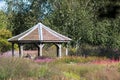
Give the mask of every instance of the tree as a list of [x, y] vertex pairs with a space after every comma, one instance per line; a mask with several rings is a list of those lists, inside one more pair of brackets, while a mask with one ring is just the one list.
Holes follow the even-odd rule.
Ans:
[[5, 0], [8, 6], [7, 11], [8, 12], [6, 12], [9, 18], [10, 24], [8, 27], [8, 29], [9, 29], [11, 30], [13, 35], [16, 35], [26, 30], [34, 25], [39, 22], [43, 18], [45, 13], [44, 14], [44, 9], [41, 7], [45, 6], [49, 6], [47, 5], [43, 5], [48, 3], [45, 1], [47, 0], [18, 0], [20, 1], [16, 0], [11, 0], [13, 1], [9, 0]]
[[[63, 34], [71, 38], [72, 38], [73, 41], [71, 43], [72, 47], [78, 48], [74, 50], [78, 51], [76, 50], [81, 51], [76, 53], [82, 53], [86, 54], [87, 52], [92, 55], [95, 53], [95, 55], [106, 55], [107, 52], [110, 53], [112, 52], [113, 57], [116, 49], [119, 53], [120, 43], [120, 23], [119, 25], [120, 17], [119, 13], [120, 7], [120, 1], [106, 0], [101, 0], [103, 1], [97, 0], [61, 0], [55, 0], [51, 1], [53, 12], [45, 18], [43, 22], [49, 26], [62, 34]], [[91, 50], [95, 49], [95, 52], [91, 52], [90, 53], [90, 48]], [[108, 58], [111, 54], [107, 54], [107, 56]], [[96, 53], [96, 52], [98, 48], [98, 53]], [[89, 45], [91, 46], [88, 46]], [[94, 47], [95, 46], [97, 47]]]
[[87, 4], [87, 1], [71, 0], [72, 1], [66, 0], [63, 1], [59, 0], [57, 1], [53, 1], [52, 3], [53, 7], [53, 11], [54, 10], [52, 14], [48, 16], [45, 20], [46, 24], [49, 24], [47, 25], [52, 26], [52, 28], [57, 30], [59, 32], [73, 39], [73, 44], [74, 46], [78, 44], [80, 42], [84, 43], [85, 42], [89, 42], [88, 38], [89, 39], [90, 39], [92, 35], [92, 29], [91, 29], [93, 26], [91, 19], [93, 15], [92, 13], [91, 15], [89, 8], [87, 10], [86, 6], [82, 6]]
[[[119, 36], [119, 23], [118, 23], [120, 19], [119, 20], [119, 16], [117, 12], [119, 8], [119, 0], [118, 2], [114, 2], [115, 3], [113, 7], [112, 4], [113, 3], [111, 0], [104, 0], [100, 1], [96, 0], [70, 0], [72, 1], [67, 0], [61, 1], [62, 0], [53, 1], [55, 0], [51, 1], [52, 7], [54, 11], [49, 15], [45, 18], [44, 23], [50, 25], [48, 26], [52, 26], [52, 28], [63, 34], [64, 34], [73, 39], [74, 46], [79, 45], [85, 43], [92, 45], [105, 46], [116, 47], [120, 45], [118, 40], [119, 38], [115, 35]], [[112, 17], [111, 13], [113, 13], [114, 11], [114, 15]], [[116, 17], [114, 19], [114, 16], [118, 16]], [[117, 8], [116, 6], [117, 4]]]
[[[14, 32], [14, 35], [18, 34], [21, 32], [22, 32], [32, 26], [40, 20], [41, 21], [52, 28], [61, 33], [73, 39], [72, 46], [77, 46], [85, 43], [87, 44], [100, 46], [119, 47], [120, 45], [119, 41], [119, 37], [118, 37], [120, 33], [119, 23], [120, 17], [118, 13], [119, 11], [119, 7], [120, 3], [119, 1], [107, 0], [97, 1], [99, 0], [27, 0], [26, 2], [23, 0], [18, 0], [20, 1], [15, 0], [11, 1], [6, 0], [7, 3], [9, 7], [8, 8], [8, 14], [9, 14], [11, 23], [9, 28]], [[113, 17], [111, 14], [112, 13], [113, 14], [114, 13]]]
[[8, 51], [6, 50], [10, 50], [11, 44], [6, 40], [12, 36], [11, 32], [7, 29], [8, 24], [9, 24], [7, 16], [3, 11], [0, 11], [0, 53], [3, 52]]

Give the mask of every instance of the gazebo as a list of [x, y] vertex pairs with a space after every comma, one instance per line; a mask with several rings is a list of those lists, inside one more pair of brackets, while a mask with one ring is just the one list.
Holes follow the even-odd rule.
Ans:
[[14, 45], [15, 43], [18, 44], [19, 48], [19, 56], [22, 57], [23, 57], [23, 45], [26, 44], [33, 44], [37, 46], [38, 50], [38, 56], [42, 56], [42, 49], [44, 45], [45, 44], [54, 43], [57, 47], [57, 56], [60, 57], [62, 56], [61, 49], [62, 46], [60, 45], [63, 43], [67, 44], [66, 45], [66, 55], [68, 55], [68, 45], [67, 45], [72, 39], [69, 38], [63, 35], [56, 32], [48, 27], [47, 27], [41, 23], [39, 23], [36, 25], [24, 32], [9, 39], [7, 40], [12, 43], [12, 56], [14, 56]]

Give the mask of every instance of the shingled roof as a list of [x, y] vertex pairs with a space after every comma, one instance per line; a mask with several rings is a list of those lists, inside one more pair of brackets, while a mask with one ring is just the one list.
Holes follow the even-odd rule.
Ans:
[[47, 27], [41, 23], [38, 23], [38, 24], [24, 32], [20, 34], [9, 39], [7, 40], [10, 42], [16, 42], [25, 43], [23, 42], [27, 43], [31, 43], [34, 42], [32, 43], [37, 42], [67, 42], [71, 40], [71, 39], [61, 34], [60, 34], [53, 30], [48, 27]]

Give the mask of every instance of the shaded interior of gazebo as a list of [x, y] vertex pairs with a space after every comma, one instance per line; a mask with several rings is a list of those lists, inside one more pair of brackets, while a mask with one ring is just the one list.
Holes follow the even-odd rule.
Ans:
[[14, 56], [14, 45], [15, 43], [18, 44], [19, 48], [19, 56], [22, 57], [23, 57], [23, 45], [26, 44], [35, 44], [33, 45], [37, 46], [38, 50], [38, 56], [42, 56], [43, 55], [42, 50], [42, 49], [45, 43], [46, 44], [52, 43], [55, 44], [57, 47], [57, 56], [60, 57], [62, 56], [62, 50], [61, 52], [62, 43], [65, 43], [66, 45], [66, 55], [68, 55], [68, 44], [71, 40], [71, 39], [61, 34], [60, 34], [53, 30], [48, 27], [47, 27], [41, 23], [38, 23], [38, 24], [34, 26], [26, 31], [20, 34], [9, 39], [7, 40], [12, 43], [12, 56]]

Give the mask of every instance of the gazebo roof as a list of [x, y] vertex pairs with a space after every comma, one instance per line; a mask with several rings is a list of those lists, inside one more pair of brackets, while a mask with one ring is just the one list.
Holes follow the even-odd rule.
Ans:
[[14, 44], [14, 42], [19, 43], [28, 43], [41, 42], [41, 43], [44, 42], [42, 43], [47, 42], [70, 42], [68, 41], [73, 40], [63, 35], [58, 33], [51, 29], [47, 27], [41, 23], [38, 23], [38, 24], [24, 32], [20, 34], [9, 39], [8, 40], [9, 42], [13, 42]]

